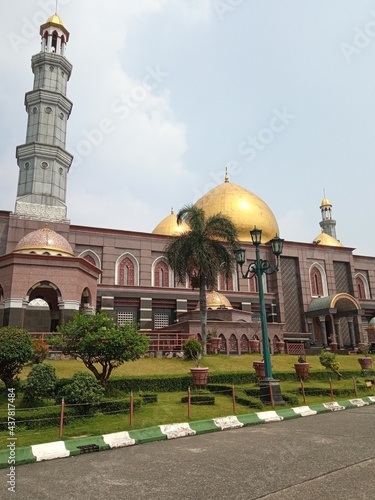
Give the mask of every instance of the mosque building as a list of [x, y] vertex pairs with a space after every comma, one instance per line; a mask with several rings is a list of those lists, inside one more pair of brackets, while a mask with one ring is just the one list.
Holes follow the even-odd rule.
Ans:
[[[56, 13], [40, 27], [41, 51], [32, 57], [33, 89], [26, 93], [27, 130], [25, 143], [15, 149], [19, 169], [18, 186], [14, 212], [0, 211], [0, 326], [15, 325], [37, 333], [55, 331], [58, 324], [82, 310], [91, 313], [98, 310], [114, 314], [119, 325], [129, 321], [139, 322], [140, 331], [199, 334], [199, 322], [196, 317], [199, 291], [190, 284], [178, 284], [164, 257], [164, 249], [170, 238], [189, 228], [178, 225], [173, 211], [149, 233], [74, 225], [68, 220], [66, 198], [69, 170], [74, 157], [66, 150], [67, 125], [73, 103], [67, 98], [67, 87], [73, 68], [66, 57], [66, 47], [70, 34]], [[356, 347], [359, 342], [375, 339], [375, 257], [353, 255], [353, 248], [345, 247], [336, 237], [336, 222], [333, 217], [332, 205], [325, 197], [321, 203], [320, 233], [309, 243], [285, 241], [278, 272], [263, 278], [269, 335], [272, 347], [279, 341], [310, 343], [317, 346], [326, 346], [334, 340], [340, 349]], [[249, 352], [249, 341], [258, 335], [259, 301], [257, 278], [243, 279], [238, 268], [229, 280], [218, 275], [217, 289], [208, 293], [209, 320], [221, 334], [221, 352], [238, 354]], [[195, 202], [209, 216], [220, 212], [230, 217], [238, 231], [238, 236], [250, 262], [256, 256], [248, 230], [255, 226], [262, 229], [262, 259], [274, 260], [269, 242], [279, 231], [276, 218], [266, 203], [246, 188], [232, 183], [223, 171], [223, 182]]]

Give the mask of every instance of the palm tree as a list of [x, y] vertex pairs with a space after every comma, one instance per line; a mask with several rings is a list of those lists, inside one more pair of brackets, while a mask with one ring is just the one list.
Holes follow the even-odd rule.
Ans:
[[206, 290], [216, 288], [218, 276], [221, 272], [229, 279], [233, 270], [235, 261], [234, 256], [234, 249], [238, 247], [237, 231], [232, 221], [226, 216], [220, 213], [206, 218], [203, 210], [193, 205], [186, 205], [177, 213], [177, 223], [186, 222], [191, 230], [185, 232], [171, 240], [164, 250], [166, 258], [179, 283], [185, 284], [188, 277], [193, 284], [199, 284], [199, 296], [201, 331], [203, 350], [203, 354], [206, 354], [207, 326], [207, 313]]

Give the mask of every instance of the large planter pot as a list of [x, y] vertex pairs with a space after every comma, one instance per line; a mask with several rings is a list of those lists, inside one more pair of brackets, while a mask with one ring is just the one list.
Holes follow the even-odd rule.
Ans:
[[250, 339], [252, 340], [249, 340], [250, 351], [253, 352], [259, 352], [260, 350], [260, 341], [255, 339]]
[[207, 386], [208, 374], [209, 368], [207, 367], [196, 367], [194, 368], [190, 368], [190, 372], [192, 376], [193, 382], [192, 380], [192, 385], [198, 388]]
[[364, 357], [362, 358], [358, 358], [358, 361], [363, 371], [368, 370], [370, 370], [372, 367], [372, 358], [370, 357]]
[[217, 354], [220, 350], [220, 346], [221, 338], [219, 337], [211, 337], [209, 341], [211, 343], [211, 347], [214, 353]]
[[255, 371], [257, 378], [261, 378], [265, 377], [265, 366], [263, 361], [254, 361], [253, 363], [253, 367], [255, 370]]
[[302, 379], [308, 377], [309, 373], [309, 363], [295, 363], [294, 365], [297, 377]]
[[278, 341], [280, 342], [276, 342], [276, 346], [277, 352], [281, 354], [285, 352], [285, 343], [282, 341]]

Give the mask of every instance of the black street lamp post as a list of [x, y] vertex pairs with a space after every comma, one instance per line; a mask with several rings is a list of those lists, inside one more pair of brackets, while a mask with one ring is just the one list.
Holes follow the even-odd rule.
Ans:
[[283, 405], [285, 403], [282, 397], [279, 381], [273, 378], [268, 335], [267, 319], [266, 314], [264, 296], [263, 283], [262, 278], [263, 274], [270, 274], [279, 270], [279, 257], [282, 252], [284, 240], [276, 236], [270, 241], [273, 253], [276, 257], [276, 266], [272, 265], [268, 260], [261, 259], [259, 247], [261, 243], [262, 230], [255, 227], [250, 232], [251, 238], [256, 251], [256, 259], [249, 264], [246, 273], [243, 272], [243, 266], [245, 262], [245, 250], [240, 248], [235, 251], [236, 259], [241, 268], [241, 274], [244, 279], [249, 279], [256, 275], [258, 282], [262, 338], [264, 363], [265, 369], [265, 377], [259, 381], [261, 391], [260, 398], [264, 403], [269, 404]]

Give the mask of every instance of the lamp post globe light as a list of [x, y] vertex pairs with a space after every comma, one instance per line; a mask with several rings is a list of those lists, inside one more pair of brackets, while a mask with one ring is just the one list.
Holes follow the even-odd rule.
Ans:
[[236, 262], [240, 265], [242, 277], [247, 280], [257, 275], [258, 284], [261, 322], [264, 365], [265, 367], [265, 377], [259, 381], [260, 389], [260, 398], [264, 403], [269, 404], [283, 405], [285, 403], [282, 397], [279, 381], [273, 378], [268, 335], [267, 319], [266, 314], [264, 296], [263, 283], [262, 278], [263, 274], [270, 274], [279, 270], [279, 257], [282, 252], [284, 240], [276, 236], [270, 241], [271, 245], [272, 251], [276, 258], [276, 265], [272, 265], [268, 260], [264, 260], [260, 258], [260, 251], [259, 247], [261, 243], [262, 230], [255, 227], [249, 232], [256, 251], [256, 259], [249, 264], [247, 270], [243, 272], [243, 266], [245, 262], [245, 250], [240, 248], [235, 250]]

